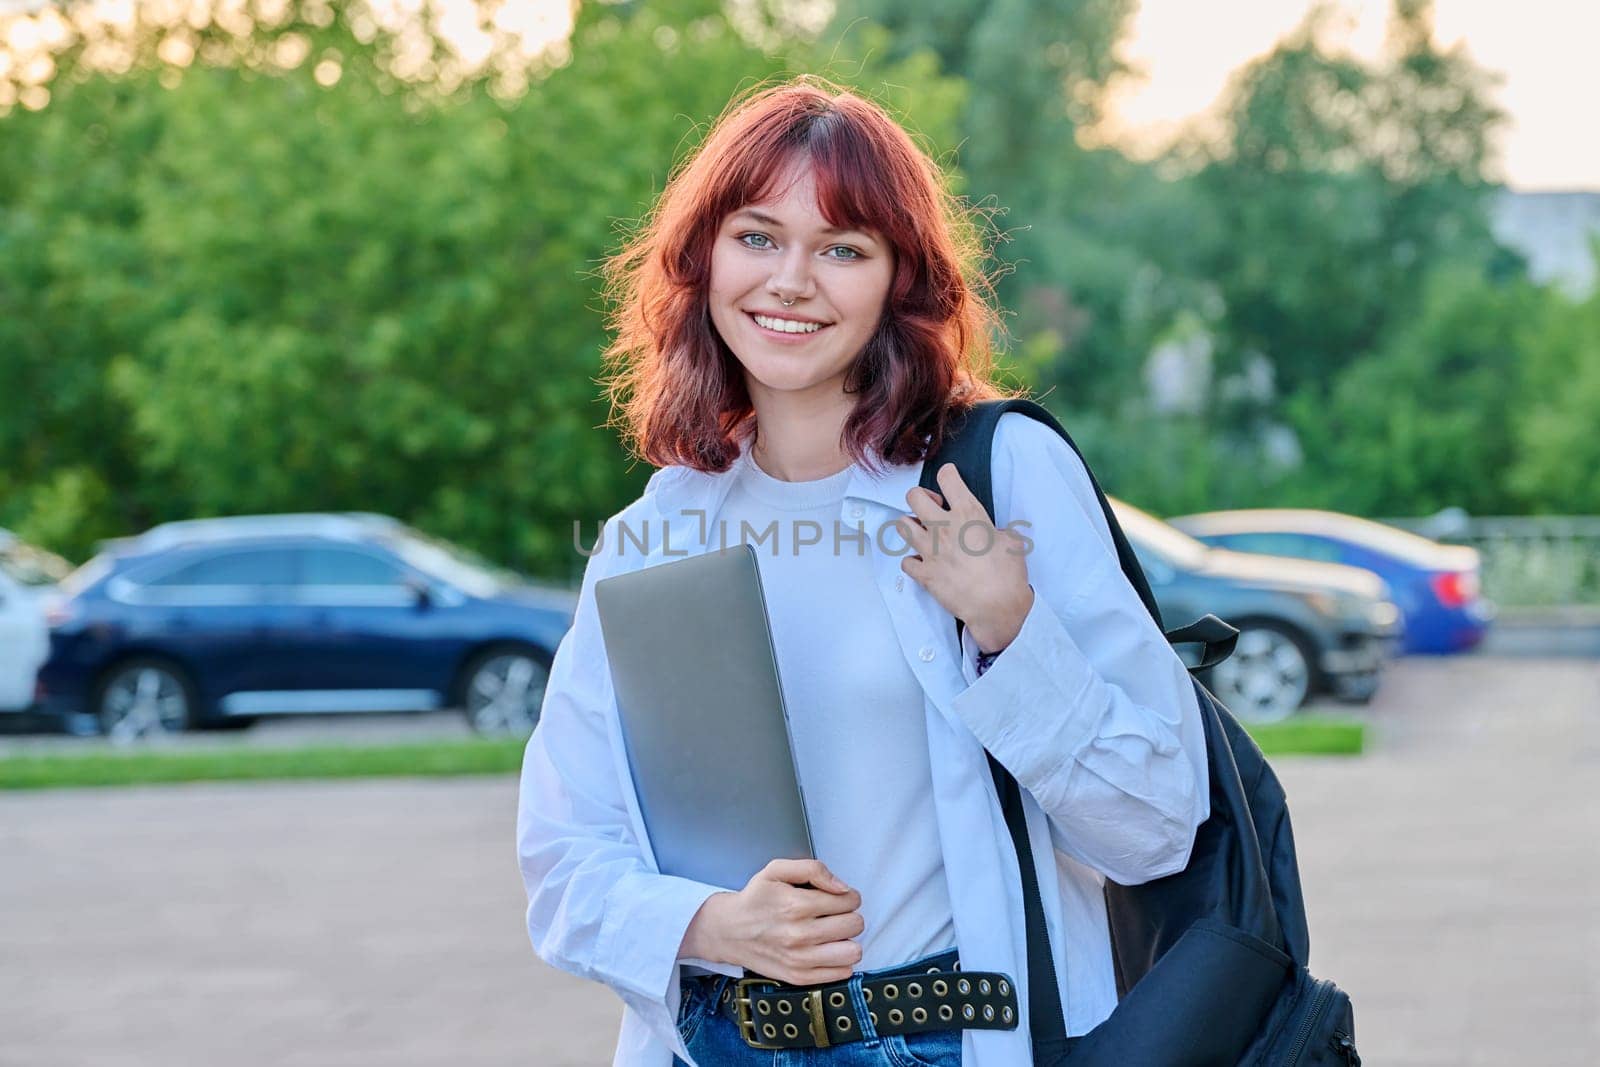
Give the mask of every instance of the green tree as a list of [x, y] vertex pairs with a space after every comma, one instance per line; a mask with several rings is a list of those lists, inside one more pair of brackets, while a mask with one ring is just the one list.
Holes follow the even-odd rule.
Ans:
[[137, 500], [114, 489], [138, 482], [137, 453], [126, 409], [104, 388], [107, 366], [151, 321], [148, 266], [138, 234], [140, 174], [146, 154], [160, 135], [162, 120], [155, 79], [146, 71], [119, 80], [61, 84], [47, 112], [14, 111], [0, 125], [0, 335], [0, 450], [8, 459], [0, 470], [0, 521], [77, 555], [93, 537], [106, 535], [139, 518]]
[[[0, 249], [19, 252], [0, 265], [0, 384], [9, 390], [0, 433], [21, 459], [7, 467], [0, 521], [78, 556], [100, 537], [133, 532], [161, 519], [260, 511], [363, 509], [387, 512], [531, 571], [569, 579], [582, 559], [571, 547], [574, 519], [588, 528], [636, 493], [649, 471], [625, 465], [596, 384], [604, 335], [596, 269], [732, 93], [783, 72], [821, 65], [804, 40], [769, 55], [711, 4], [586, 6], [571, 41], [539, 64], [494, 55], [470, 68], [416, 27], [379, 28], [356, 6], [333, 8], [305, 0], [268, 27], [251, 27], [231, 52], [192, 41], [186, 66], [159, 58], [180, 28], [164, 23], [130, 39], [127, 71], [93, 69], [71, 45], [60, 52], [47, 106], [5, 116]], [[949, 139], [961, 92], [922, 55], [891, 63], [842, 54], [854, 81], [907, 107], [926, 134]]]
[[1420, 304], [1408, 320], [1397, 324], [1377, 349], [1345, 369], [1323, 403], [1307, 391], [1297, 395], [1289, 409], [1307, 457], [1290, 494], [1303, 501], [1368, 515], [1425, 514], [1453, 504], [1479, 514], [1516, 513], [1523, 504], [1502, 475], [1517, 455], [1514, 420], [1531, 393], [1524, 371], [1526, 323], [1542, 321], [1549, 313], [1551, 294], [1525, 283], [1499, 283], [1472, 269], [1446, 266], [1425, 278]]
[[[1600, 514], [1600, 409], [1600, 289], [1579, 303], [1553, 293], [1543, 314], [1527, 317], [1522, 328], [1522, 354], [1529, 386], [1512, 419], [1518, 448], [1509, 473], [1509, 484], [1533, 510], [1566, 514]], [[1596, 258], [1600, 261], [1600, 245], [1597, 241]]]
[[960, 164], [971, 200], [995, 211], [995, 226], [1007, 236], [996, 252], [1004, 278], [999, 289], [1021, 369], [1038, 390], [1059, 390], [1064, 403], [1079, 409], [1115, 407], [1139, 390], [1138, 357], [1181, 310], [1197, 306], [1198, 287], [1164, 267], [1160, 252], [1168, 243], [1160, 231], [1180, 209], [1184, 193], [1112, 150], [1087, 147], [1079, 133], [1100, 120], [1109, 82], [1124, 69], [1115, 52], [1135, 5], [1129, 0], [941, 0], [932, 4], [905, 0], [854, 0], [839, 5], [832, 32], [847, 37], [861, 18], [892, 30], [891, 54], [927, 50], [938, 56], [943, 70], [968, 82], [969, 98], [961, 118]]
[[1375, 64], [1331, 53], [1321, 43], [1328, 9], [1318, 9], [1291, 38], [1236, 76], [1225, 108], [1227, 137], [1197, 150], [1209, 159], [1195, 179], [1219, 237], [1198, 266], [1219, 287], [1224, 306], [1219, 332], [1220, 368], [1235, 371], [1255, 353], [1270, 360], [1281, 392], [1324, 394], [1347, 366], [1377, 348], [1389, 327], [1408, 318], [1434, 265], [1453, 259], [1479, 265], [1505, 260], [1489, 235], [1485, 202], [1490, 140], [1504, 116], [1487, 100], [1493, 81], [1459, 49], [1441, 50], [1434, 41], [1428, 0], [1397, 0], [1385, 56]]

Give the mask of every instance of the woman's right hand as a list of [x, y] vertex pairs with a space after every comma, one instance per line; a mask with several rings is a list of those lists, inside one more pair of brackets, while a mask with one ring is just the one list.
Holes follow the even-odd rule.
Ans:
[[775, 859], [754, 876], [740, 892], [721, 892], [708, 898], [687, 927], [679, 956], [739, 965], [756, 974], [794, 985], [814, 985], [848, 980], [862, 957], [861, 946], [852, 939], [864, 931], [860, 894], [847, 886], [817, 860]]

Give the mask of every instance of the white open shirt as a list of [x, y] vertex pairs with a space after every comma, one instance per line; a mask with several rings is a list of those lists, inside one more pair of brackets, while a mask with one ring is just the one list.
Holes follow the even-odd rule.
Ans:
[[[1108, 1016], [1117, 1000], [1103, 892], [1106, 877], [1129, 886], [1183, 870], [1209, 805], [1203, 726], [1188, 672], [1120, 571], [1110, 534], [1082, 462], [1055, 431], [1019, 412], [1000, 416], [992, 459], [995, 518], [1035, 542], [1026, 562], [1035, 601], [1016, 638], [980, 678], [976, 671], [977, 647], [933, 596], [900, 570], [900, 556], [875, 551], [876, 580], [907, 663], [924, 689], [933, 780], [929, 815], [937, 820], [962, 968], [1011, 974], [1024, 1012], [1015, 1030], [964, 1030], [963, 1063], [971, 1067], [1031, 1064], [1025, 933], [1017, 860], [984, 753], [989, 750], [1019, 781], [1068, 1034], [1083, 1034]], [[641, 497], [606, 522], [602, 546], [586, 566], [573, 625], [555, 654], [540, 721], [525, 749], [517, 828], [518, 857], [529, 898], [527, 925], [535, 953], [549, 965], [610, 986], [626, 1005], [613, 1063], [619, 1067], [670, 1067], [673, 1055], [694, 1064], [676, 1030], [683, 961], [738, 975], [738, 967], [676, 956], [687, 925], [716, 887], [659, 873], [631, 782], [592, 590], [597, 580], [716, 548], [714, 518], [733, 477], [673, 465], [654, 474]], [[868, 536], [910, 510], [905, 494], [919, 482], [922, 464], [903, 464], [876, 477], [858, 466], [841, 505], [841, 525], [864, 523]], [[870, 811], [871, 782], [863, 782], [863, 811]], [[617, 536], [621, 524], [649, 548]], [[883, 543], [902, 544], [891, 528]]]

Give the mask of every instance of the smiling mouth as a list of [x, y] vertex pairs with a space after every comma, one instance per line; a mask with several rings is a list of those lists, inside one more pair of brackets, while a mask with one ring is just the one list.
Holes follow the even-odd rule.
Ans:
[[829, 324], [779, 318], [755, 313], [747, 313], [758, 326], [767, 331], [789, 335], [800, 336], [814, 334], [825, 328]]

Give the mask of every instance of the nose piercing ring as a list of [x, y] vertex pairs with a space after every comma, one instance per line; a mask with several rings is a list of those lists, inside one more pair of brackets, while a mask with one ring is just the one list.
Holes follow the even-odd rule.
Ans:
[[793, 298], [788, 300], [783, 300], [782, 303], [784, 307], [792, 306], [794, 302]]

